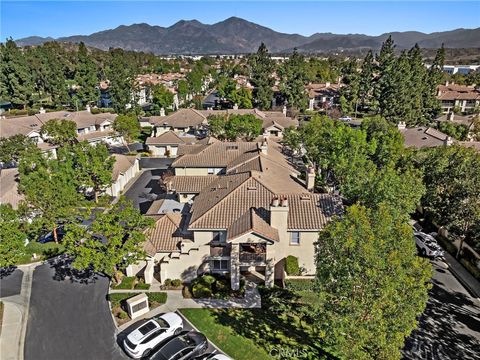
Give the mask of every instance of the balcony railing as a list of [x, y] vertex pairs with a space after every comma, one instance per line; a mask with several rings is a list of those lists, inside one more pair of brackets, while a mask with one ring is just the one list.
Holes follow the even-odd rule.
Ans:
[[254, 253], [244, 252], [240, 252], [239, 259], [241, 263], [265, 263], [266, 261], [266, 253]]
[[212, 246], [211, 248], [210, 246], [210, 256], [213, 257], [226, 257], [230, 256], [230, 247], [224, 246], [215, 246], [217, 247]]

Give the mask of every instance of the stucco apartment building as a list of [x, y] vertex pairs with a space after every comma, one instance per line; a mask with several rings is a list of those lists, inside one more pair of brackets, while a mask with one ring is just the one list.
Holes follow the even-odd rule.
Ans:
[[155, 219], [155, 227], [146, 231], [147, 239], [144, 248], [148, 256], [146, 260], [126, 269], [128, 275], [143, 274], [147, 283], [154, 281], [154, 277], [161, 281], [178, 278], [188, 282], [203, 273], [219, 273], [231, 277], [232, 289], [237, 289], [242, 275], [247, 273], [254, 274], [264, 280], [268, 286], [272, 286], [275, 280], [284, 278], [284, 261], [289, 254], [297, 257], [304, 276], [315, 274], [314, 247], [319, 232], [332, 217], [342, 213], [341, 203], [332, 195], [313, 193], [315, 174], [313, 169], [306, 171], [306, 181], [299, 179], [299, 172], [292, 167], [280, 151], [278, 144], [265, 140], [261, 142], [216, 142], [204, 145], [183, 145], [190, 150], [181, 150], [184, 154], [172, 163], [173, 175], [165, 180], [164, 186], [179, 208], [168, 211], [164, 205], [167, 200], [160, 200], [161, 204], [153, 203], [147, 215]]
[[146, 144], [148, 148], [154, 156], [167, 156], [176, 157], [180, 145], [204, 143], [210, 141], [204, 139], [200, 140], [196, 139], [194, 135], [206, 136], [208, 129], [208, 120], [209, 116], [216, 115], [238, 114], [242, 115], [251, 114], [262, 120], [263, 137], [282, 138], [284, 130], [289, 127], [298, 127], [298, 121], [290, 117], [281, 112], [264, 112], [257, 109], [204, 110], [190, 109], [181, 109], [167, 116], [155, 116], [140, 119], [140, 123], [144, 126], [148, 125], [153, 127], [153, 136], [146, 139]]
[[478, 88], [471, 86], [452, 84], [447, 83], [447, 84], [437, 86], [437, 97], [441, 102], [442, 111], [445, 113], [453, 112], [453, 108], [459, 108], [461, 112], [472, 112], [476, 107], [480, 106], [480, 92]]
[[117, 115], [108, 113], [93, 114], [88, 110], [83, 111], [73, 112], [64, 111], [44, 112], [30, 116], [10, 117], [0, 118], [0, 137], [7, 138], [20, 134], [27, 136], [33, 139], [41, 150], [45, 152], [50, 152], [55, 156], [55, 148], [45, 141], [48, 135], [41, 135], [41, 128], [48, 120], [55, 119], [60, 119], [69, 120], [75, 122], [77, 130], [77, 137], [79, 141], [87, 141], [94, 144], [100, 142], [104, 142], [110, 145], [122, 145], [123, 139], [115, 134], [112, 129], [112, 125]]

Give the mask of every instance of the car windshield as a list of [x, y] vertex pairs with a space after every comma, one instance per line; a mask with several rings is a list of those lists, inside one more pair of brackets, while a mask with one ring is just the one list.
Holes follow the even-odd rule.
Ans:
[[146, 335], [147, 334], [156, 328], [155, 324], [153, 322], [149, 321], [138, 329], [138, 330], [142, 335]]
[[196, 345], [194, 339], [187, 334], [187, 335], [180, 337], [179, 336], [179, 340], [183, 343], [185, 347], [190, 346]]
[[168, 323], [163, 319], [159, 317], [160, 318], [156, 318], [155, 320], [159, 325], [162, 328], [166, 329], [170, 327]]

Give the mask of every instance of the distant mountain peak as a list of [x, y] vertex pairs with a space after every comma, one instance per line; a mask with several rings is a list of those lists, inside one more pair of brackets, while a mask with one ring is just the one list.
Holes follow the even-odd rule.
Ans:
[[[88, 35], [81, 35], [58, 38], [56, 41], [76, 43], [82, 41], [88, 46], [106, 50], [112, 47], [122, 48], [128, 50], [150, 52], [157, 54], [235, 54], [255, 52], [262, 41], [266, 44], [271, 53], [282, 53], [291, 52], [293, 48], [297, 48], [299, 52], [314, 53], [325, 53], [341, 51], [362, 51], [366, 49], [378, 50], [388, 35], [392, 35], [398, 49], [411, 48], [415, 43], [424, 48], [439, 48], [443, 42], [447, 48], [480, 48], [480, 28], [474, 29], [457, 29], [449, 31], [426, 34], [417, 31], [397, 32], [392, 32], [376, 36], [372, 36], [361, 34], [334, 34], [330, 32], [316, 33], [308, 37], [296, 34], [285, 34], [238, 17], [233, 16], [211, 25], [204, 24], [197, 20], [181, 20], [168, 27], [154, 26], [144, 23], [139, 23], [128, 25], [121, 25], [114, 29], [105, 30]], [[56, 39], [32, 36], [26, 38], [15, 40], [19, 46], [37, 45]]]

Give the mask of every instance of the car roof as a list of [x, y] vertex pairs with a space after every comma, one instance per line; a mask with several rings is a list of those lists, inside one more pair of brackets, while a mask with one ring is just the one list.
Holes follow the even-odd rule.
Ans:
[[[183, 349], [188, 348], [193, 348], [199, 344], [203, 341], [206, 341], [206, 337], [202, 334], [198, 332], [194, 331], [189, 331], [191, 332], [186, 332], [179, 335], [173, 338], [163, 345], [156, 350], [155, 355], [160, 355], [155, 357], [168, 359]], [[196, 343], [191, 345], [186, 346], [185, 342], [182, 339], [186, 337], [190, 338]]]

